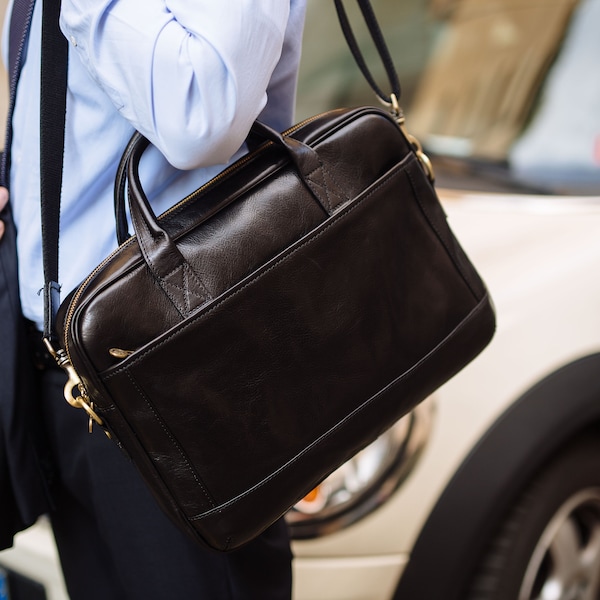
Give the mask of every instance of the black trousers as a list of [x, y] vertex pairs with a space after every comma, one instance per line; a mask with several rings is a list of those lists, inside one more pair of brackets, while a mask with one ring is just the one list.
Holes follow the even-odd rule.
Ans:
[[42, 410], [49, 441], [49, 449], [58, 475], [53, 483], [55, 507], [50, 516], [69, 593], [72, 600], [163, 600], [168, 597], [177, 600], [288, 600], [291, 595], [291, 555], [286, 524], [281, 520], [257, 539], [238, 551], [222, 554], [204, 549], [178, 530], [160, 510], [135, 469], [121, 451], [97, 428], [91, 436], [87, 430], [87, 419], [84, 412], [70, 407], [63, 398], [63, 388], [66, 378], [60, 370], [48, 369], [40, 373]]

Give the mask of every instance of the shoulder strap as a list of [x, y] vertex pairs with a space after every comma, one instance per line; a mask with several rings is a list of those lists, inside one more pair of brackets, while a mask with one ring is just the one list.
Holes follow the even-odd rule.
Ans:
[[60, 212], [60, 200], [62, 183], [66, 101], [68, 54], [68, 44], [59, 27], [60, 0], [43, 0], [41, 67], [40, 132], [40, 189], [42, 224], [42, 244], [44, 271], [44, 339], [52, 341], [54, 334], [54, 324], [60, 301], [58, 278], [59, 260], [58, 256]]
[[[40, 123], [40, 152], [41, 172], [40, 185], [42, 220], [42, 245], [45, 283], [44, 288], [45, 311], [44, 337], [50, 340], [54, 317], [59, 306], [58, 266], [58, 235], [59, 229], [60, 195], [62, 184], [62, 157], [64, 145], [64, 133], [68, 50], [67, 43], [59, 28], [60, 0], [43, 0]], [[17, 88], [31, 24], [35, 0], [16, 0], [13, 5], [9, 33], [9, 64], [10, 90], [5, 142], [0, 169], [0, 182], [8, 188], [10, 181], [10, 153], [12, 142], [12, 122]]]
[[397, 102], [400, 98], [401, 88], [397, 73], [388, 48], [369, 0], [357, 0], [372, 39], [383, 63], [391, 89], [389, 94], [384, 93], [379, 87], [366, 64], [355, 37], [346, 13], [343, 0], [334, 0], [335, 6], [343, 33], [350, 50], [360, 70], [372, 89], [383, 103], [391, 106], [394, 102], [390, 96], [394, 95]]

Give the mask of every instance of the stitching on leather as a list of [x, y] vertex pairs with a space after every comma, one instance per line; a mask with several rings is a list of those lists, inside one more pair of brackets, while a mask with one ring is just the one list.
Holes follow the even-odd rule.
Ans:
[[188, 292], [201, 299], [205, 300], [212, 297], [208, 289], [202, 280], [195, 272], [190, 265], [186, 263], [185, 268], [185, 272], [189, 280], [191, 278], [195, 280], [197, 284], [201, 287], [203, 291], [203, 295], [202, 295], [190, 290], [188, 284]]
[[[286, 261], [303, 248], [311, 244], [318, 239], [330, 228], [346, 218], [366, 201], [391, 179], [404, 173], [413, 160], [418, 160], [410, 153], [404, 160], [393, 168], [390, 173], [363, 197], [333, 216], [320, 232], [310, 237], [301, 244], [294, 248], [289, 250], [268, 268], [254, 276], [234, 292], [217, 301], [205, 311], [193, 317], [184, 325], [185, 329], [191, 326], [198, 320], [203, 319], [226, 302], [243, 292], [248, 287], [269, 273], [281, 263]], [[118, 369], [103, 376], [107, 379], [119, 374], [121, 370], [127, 369], [143, 359], [148, 354], [155, 351], [162, 346], [169, 343], [171, 339], [179, 334], [179, 329], [157, 344], [146, 350], [129, 363], [124, 364]]]
[[[175, 305], [175, 299], [164, 286], [175, 289], [181, 292], [184, 300], [185, 306], [183, 311], [176, 305], [180, 312], [185, 312], [185, 316], [189, 315], [193, 309], [197, 307], [203, 302], [212, 297], [204, 284], [201, 280], [194, 272], [188, 264], [184, 264], [177, 267], [166, 276], [160, 279], [164, 284], [163, 289]], [[183, 283], [183, 287], [172, 281], [166, 280], [176, 274], [183, 269], [182, 279]], [[198, 293], [190, 289], [189, 281], [192, 277], [199, 286], [204, 290], [204, 294]], [[192, 309], [191, 295], [200, 300], [200, 303], [194, 304]]]
[[205, 485], [192, 466], [190, 461], [178, 442], [158, 414], [155, 408], [149, 399], [139, 386], [129, 370], [126, 370], [126, 375], [140, 396], [153, 414], [156, 420], [160, 425], [162, 429], [178, 452], [192, 474], [194, 479], [202, 491], [207, 500], [213, 507], [217, 507], [216, 503], [209, 493]]
[[[186, 307], [180, 303], [179, 299], [170, 291], [169, 287], [178, 287], [171, 284], [162, 277], [157, 277], [160, 286], [164, 292], [171, 301], [181, 316], [185, 318], [189, 314], [189, 310], [186, 310]], [[181, 268], [181, 266], [177, 268]]]
[[[329, 190], [327, 184], [325, 180], [325, 173], [323, 163], [321, 159], [317, 156], [319, 166], [305, 176], [308, 180], [311, 183], [315, 186], [324, 188], [325, 192], [326, 200], [326, 208], [328, 213], [331, 213], [331, 203], [329, 195]], [[317, 182], [312, 179], [313, 175], [318, 171], [322, 172], [321, 173], [321, 177], [322, 183]]]
[[165, 279], [170, 277], [172, 276], [179, 271], [185, 266], [185, 264], [181, 264], [176, 267], [170, 272], [163, 277], [161, 277], [161, 279]]
[[[183, 268], [190, 267], [185, 263], [177, 267], [164, 277], [160, 275], [153, 262], [142, 247], [139, 235], [138, 238], [138, 244], [144, 257], [146, 263], [159, 281], [163, 290], [183, 318], [188, 317], [192, 310], [191, 308], [192, 304], [189, 297], [190, 292], [189, 286], [182, 288], [171, 282], [167, 281], [167, 278], [172, 277], [175, 273]], [[205, 290], [206, 294], [204, 297], [194, 294], [195, 296], [203, 301], [212, 297], [201, 280], [191, 271], [198, 284]], [[153, 240], [157, 240], [160, 234], [155, 235], [144, 220], [135, 220], [142, 224], [145, 230]], [[183, 303], [171, 292], [164, 287], [166, 286], [177, 289], [183, 293]], [[185, 284], [185, 271], [184, 273], [184, 286]]]
[[[158, 281], [161, 287], [176, 309], [184, 319], [188, 316], [190, 311], [185, 308], [175, 296], [175, 295], [164, 286], [169, 284], [159, 273], [149, 255], [148, 255], [142, 242], [142, 238], [138, 235], [138, 245], [142, 254], [144, 261], [148, 266], [151, 272]], [[135, 219], [135, 221], [141, 224], [153, 240], [157, 240], [157, 236], [153, 234], [146, 222], [142, 219]], [[178, 266], [169, 276], [175, 271], [183, 265]]]
[[[306, 176], [316, 186], [324, 187], [327, 198], [329, 212], [333, 211], [334, 208], [329, 197], [333, 196], [342, 200], [335, 206], [338, 206], [349, 200], [349, 197], [343, 194], [335, 192], [330, 192], [330, 188], [327, 184], [327, 180], [332, 181], [335, 185], [336, 188], [341, 188], [337, 182], [335, 176], [331, 173], [323, 162], [319, 158], [320, 167], [318, 167]], [[322, 179], [323, 183], [321, 185], [312, 179], [313, 174], [318, 170], [322, 170]]]
[[[335, 189], [341, 189], [341, 187], [337, 181], [334, 172], [330, 171], [324, 164], [323, 169], [327, 176], [329, 180], [335, 184]], [[335, 196], [342, 199], [343, 203], [351, 199], [346, 195], [338, 192], [334, 192]]]

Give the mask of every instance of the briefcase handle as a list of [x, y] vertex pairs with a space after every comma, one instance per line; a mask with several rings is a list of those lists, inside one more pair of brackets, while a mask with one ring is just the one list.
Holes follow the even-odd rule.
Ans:
[[[366, 64], [355, 37], [342, 0], [333, 0], [343, 34], [354, 58], [363, 75], [381, 102], [388, 107], [401, 127], [403, 123], [403, 116], [399, 104], [401, 89], [397, 73], [387, 45], [369, 0], [356, 0], [359, 6], [369, 32], [385, 68], [391, 91], [389, 95], [385, 94], [377, 84]], [[140, 134], [136, 132], [130, 140], [124, 152], [116, 174], [114, 194], [114, 205], [117, 241], [120, 245], [130, 237], [125, 208], [125, 193], [127, 177], [127, 165], [133, 151], [143, 144]], [[318, 168], [318, 157], [310, 148], [297, 146], [292, 138], [280, 134], [256, 121], [251, 132], [286, 147], [298, 169], [299, 174], [306, 173], [309, 165]], [[327, 198], [317, 187], [305, 179], [305, 182], [313, 192], [325, 210], [329, 213]], [[421, 159], [421, 149], [416, 140], [404, 132]]]
[[[211, 299], [211, 295], [198, 274], [181, 253], [175, 242], [165, 230], [154, 212], [142, 187], [139, 170], [141, 158], [150, 143], [142, 134], [136, 133], [128, 145], [119, 172], [122, 180], [117, 186], [119, 190], [124, 190], [127, 181], [130, 213], [138, 244], [144, 259], [155, 279], [184, 319], [198, 306]], [[264, 149], [270, 148], [279, 150], [282, 164], [289, 159], [294, 167], [297, 174], [311, 192], [313, 196], [324, 212], [324, 218], [332, 214], [339, 204], [330, 199], [344, 200], [344, 196], [339, 190], [329, 189], [326, 170], [317, 152], [307, 144], [288, 135], [284, 135], [257, 121], [252, 128], [252, 134], [265, 141]], [[236, 171], [236, 162], [230, 168], [231, 172]], [[182, 288], [181, 280], [186, 283]]]
[[[124, 152], [119, 165], [115, 181], [115, 204], [117, 235], [119, 244], [125, 243], [129, 236], [124, 207], [125, 202], [124, 197], [127, 182], [136, 184], [130, 192], [130, 212], [135, 211], [139, 218], [150, 219], [144, 225], [144, 230], [152, 231], [156, 235], [163, 235], [158, 233], [159, 226], [141, 185], [139, 177], [139, 164], [142, 154], [150, 143], [142, 134], [136, 132], [130, 140]], [[295, 166], [298, 174], [313, 194], [326, 213], [330, 216], [332, 209], [329, 200], [327, 186], [321, 172], [322, 163], [317, 154], [311, 147], [287, 135], [280, 133], [260, 121], [255, 121], [250, 134], [255, 140], [270, 141], [284, 150]], [[131, 206], [132, 199], [134, 204], [139, 206]], [[136, 234], [140, 234], [136, 227]]]

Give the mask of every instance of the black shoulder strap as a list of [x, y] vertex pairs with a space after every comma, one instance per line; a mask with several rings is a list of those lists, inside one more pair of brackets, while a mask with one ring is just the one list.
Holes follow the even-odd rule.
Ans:
[[398, 102], [400, 98], [401, 88], [397, 73], [388, 48], [369, 0], [357, 0], [372, 39], [383, 63], [391, 88], [390, 93], [386, 94], [379, 87], [366, 64], [355, 37], [346, 13], [342, 0], [334, 0], [343, 34], [357, 64], [370, 86], [382, 102], [389, 105], [393, 104], [391, 97], [392, 93]]
[[[43, 0], [40, 123], [40, 154], [41, 170], [40, 187], [42, 218], [42, 245], [45, 283], [44, 288], [45, 311], [44, 338], [51, 339], [52, 325], [59, 303], [58, 268], [58, 245], [60, 202], [64, 140], [68, 51], [67, 43], [59, 28], [60, 0]], [[9, 66], [10, 90], [5, 142], [0, 169], [0, 182], [8, 188], [10, 180], [10, 159], [12, 140], [12, 120], [18, 84], [32, 18], [35, 0], [14, 0], [9, 31]]]
[[51, 341], [54, 335], [54, 323], [60, 300], [58, 279], [59, 257], [58, 252], [60, 213], [60, 200], [62, 184], [66, 103], [68, 52], [68, 44], [59, 27], [60, 0], [43, 0], [41, 67], [40, 134], [40, 189], [42, 224], [42, 244], [44, 271], [44, 338]]

